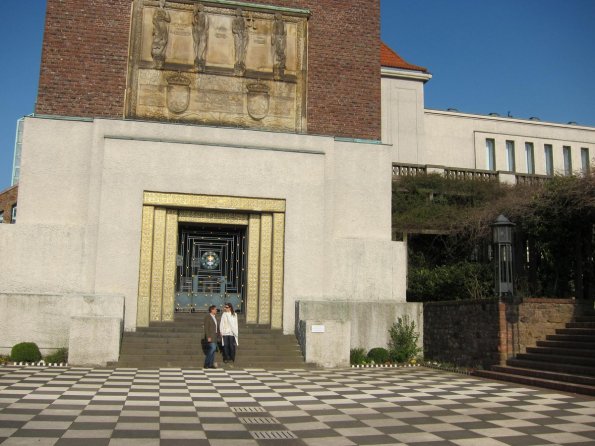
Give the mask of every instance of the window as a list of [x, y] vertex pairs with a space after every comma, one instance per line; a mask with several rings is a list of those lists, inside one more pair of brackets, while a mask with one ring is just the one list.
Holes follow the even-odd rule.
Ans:
[[586, 175], [590, 172], [590, 164], [589, 149], [587, 148], [581, 148], [581, 156], [582, 172], [585, 176]]
[[533, 143], [525, 143], [526, 161], [527, 173], [530, 174], [535, 174], [534, 153], [534, 148]]
[[571, 151], [571, 147], [569, 146], [563, 146], [563, 153], [564, 171], [564, 175], [568, 176], [573, 174], [572, 173], [572, 166]]
[[489, 170], [495, 170], [495, 140], [493, 139], [486, 139], [486, 169]]
[[515, 172], [516, 168], [515, 167], [515, 145], [514, 141], [506, 141], [506, 147], [507, 167], [508, 171], [513, 172]]
[[11, 219], [11, 223], [16, 223], [17, 207], [16, 203], [15, 205], [12, 206]]
[[0, 211], [0, 224], [3, 224], [4, 222], [4, 211]]
[[553, 176], [554, 172], [553, 165], [553, 148], [551, 144], [545, 144], [544, 147], [545, 165], [546, 175]]

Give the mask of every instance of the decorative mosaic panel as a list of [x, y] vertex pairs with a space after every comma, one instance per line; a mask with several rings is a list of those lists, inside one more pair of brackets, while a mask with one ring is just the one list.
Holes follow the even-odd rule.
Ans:
[[270, 324], [271, 293], [271, 274], [272, 254], [271, 250], [272, 244], [272, 214], [263, 214], [261, 217], [260, 255], [259, 295], [258, 324]]
[[139, 277], [137, 309], [137, 326], [144, 327], [149, 326], [150, 310], [151, 284], [152, 254], [153, 256], [153, 238], [154, 208], [151, 206], [143, 206], [142, 217], [141, 242]]
[[166, 216], [165, 248], [164, 257], [163, 291], [162, 306], [162, 320], [167, 321], [173, 321], [176, 271], [176, 262], [178, 235], [178, 212], [174, 209], [168, 209]]
[[145, 205], [149, 205], [165, 207], [188, 208], [193, 208], [197, 210], [222, 210], [241, 211], [264, 212], [285, 212], [285, 200], [260, 198], [253, 198], [187, 194], [166, 193], [154, 192], [145, 192], [143, 201]]
[[150, 321], [162, 321], [162, 316], [163, 279], [164, 263], [165, 241], [166, 215], [166, 209], [162, 208], [156, 208], [154, 214], [153, 247], [151, 285]]
[[246, 320], [249, 323], [258, 323], [258, 295], [259, 291], [260, 241], [260, 226], [261, 216], [257, 214], [251, 214], [248, 232], [248, 273], [247, 277], [248, 281], [247, 285]]
[[281, 213], [274, 213], [273, 218], [272, 262], [271, 295], [271, 328], [282, 328], [283, 310], [283, 297], [284, 275], [284, 242], [285, 220], [285, 214]]

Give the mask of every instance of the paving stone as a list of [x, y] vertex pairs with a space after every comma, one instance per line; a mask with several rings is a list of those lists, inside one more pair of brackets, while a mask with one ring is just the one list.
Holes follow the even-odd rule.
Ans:
[[592, 445], [595, 441], [595, 402], [593, 398], [535, 389], [421, 368], [410, 369], [272, 370], [257, 369], [204, 371], [196, 369], [126, 370], [58, 369], [3, 367], [0, 371], [0, 401], [0, 445], [97, 446], [170, 446], [201, 445], [224, 446], [327, 445], [332, 446], [371, 445], [435, 445], [484, 446]]

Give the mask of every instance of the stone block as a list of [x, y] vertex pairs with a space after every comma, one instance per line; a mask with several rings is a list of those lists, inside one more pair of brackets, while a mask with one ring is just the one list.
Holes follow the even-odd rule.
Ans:
[[305, 345], [302, 345], [305, 355], [306, 362], [313, 363], [326, 368], [347, 367], [350, 362], [350, 348], [351, 324], [349, 321], [327, 320], [309, 320], [305, 322], [305, 326], [302, 334]]
[[419, 334], [418, 345], [423, 346], [424, 321], [423, 312], [423, 305], [419, 303], [413, 303], [383, 300], [353, 301], [300, 301], [296, 303], [297, 320], [316, 320], [324, 314], [323, 318], [341, 321], [349, 321], [351, 325], [350, 332], [350, 348], [356, 348], [360, 347], [366, 350], [376, 347], [388, 347], [389, 329], [400, 317], [407, 316], [414, 322], [416, 330]]
[[59, 348], [68, 347], [70, 327], [73, 317], [103, 317], [124, 318], [124, 295], [57, 294], [5, 293], [0, 293], [0, 354], [8, 354], [12, 346], [20, 342], [36, 342], [44, 356]]
[[75, 316], [71, 321], [69, 339], [69, 364], [79, 366], [104, 366], [111, 361], [117, 361], [119, 357], [120, 346], [123, 327], [123, 318], [111, 317]]

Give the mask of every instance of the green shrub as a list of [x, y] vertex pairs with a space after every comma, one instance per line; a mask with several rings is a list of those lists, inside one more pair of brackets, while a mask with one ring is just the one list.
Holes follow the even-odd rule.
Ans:
[[9, 357], [4, 355], [0, 355], [0, 365], [3, 365], [9, 363], [10, 359]]
[[390, 339], [389, 342], [389, 355], [391, 360], [398, 363], [405, 363], [415, 359], [418, 354], [423, 350], [416, 345], [420, 334], [415, 331], [415, 322], [408, 319], [410, 318], [406, 315], [398, 318], [397, 322], [393, 324], [389, 330]]
[[48, 355], [43, 359], [47, 363], [56, 363], [58, 364], [63, 363], [67, 363], [68, 361], [68, 349], [66, 348], [61, 348], [56, 351], [55, 352]]
[[446, 265], [433, 266], [427, 265], [419, 266], [411, 265], [408, 274], [407, 301], [425, 301], [480, 299], [493, 295], [493, 273], [490, 265], [476, 263], [474, 262], [463, 261]]
[[389, 361], [389, 353], [387, 349], [379, 347], [375, 347], [377, 348], [373, 348], [367, 353], [367, 358], [377, 364], [383, 364]]
[[12, 349], [10, 357], [12, 361], [19, 362], [37, 362], [41, 360], [41, 354], [38, 347], [35, 343], [29, 342], [24, 342], [15, 345]]
[[367, 361], [365, 350], [362, 348], [355, 348], [350, 350], [350, 363], [353, 365], [361, 365], [366, 363]]

